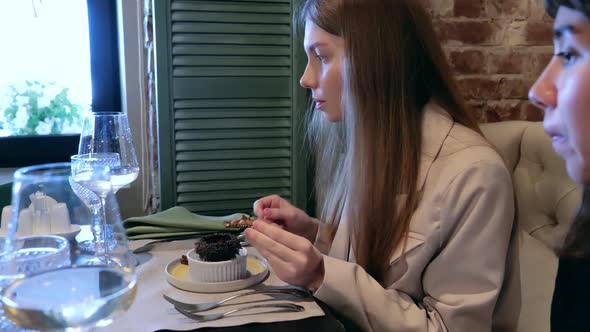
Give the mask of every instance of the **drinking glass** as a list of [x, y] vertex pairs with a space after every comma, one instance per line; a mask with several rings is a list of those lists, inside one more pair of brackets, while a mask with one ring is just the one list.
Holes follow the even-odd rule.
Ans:
[[111, 166], [111, 175], [112, 191], [115, 193], [121, 188], [130, 184], [138, 177], [139, 167], [128, 121], [127, 114], [120, 112], [95, 112], [85, 118], [79, 144], [78, 155], [102, 153], [115, 153], [119, 155], [120, 165], [116, 166]]
[[[70, 249], [69, 242], [65, 238], [53, 235], [35, 235], [18, 238], [8, 241], [0, 241], [0, 291], [12, 283], [14, 280], [45, 271], [68, 266], [71, 264], [70, 257]], [[21, 331], [11, 320], [7, 319], [2, 308], [0, 308], [0, 331]]]
[[[108, 166], [94, 173], [93, 177], [101, 178], [109, 184], [105, 201], [104, 217], [112, 235], [113, 247], [108, 249], [108, 260], [95, 256], [96, 252], [81, 251], [77, 246], [78, 241], [86, 239], [94, 242], [90, 229], [94, 219], [90, 210], [71, 186], [72, 174], [70, 163], [58, 163], [21, 168], [15, 172], [13, 184], [11, 214], [4, 237], [0, 238], [0, 300], [3, 310], [0, 320], [0, 331], [11, 331], [17, 329], [85, 331], [100, 326], [106, 326], [119, 314], [127, 310], [135, 298], [136, 284], [135, 261], [129, 251], [116, 199], [110, 189]], [[68, 226], [69, 232], [63, 232], [63, 226]]]

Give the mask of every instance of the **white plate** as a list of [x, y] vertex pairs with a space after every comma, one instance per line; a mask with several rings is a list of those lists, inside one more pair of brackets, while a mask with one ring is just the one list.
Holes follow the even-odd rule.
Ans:
[[201, 283], [191, 280], [189, 276], [189, 265], [180, 264], [180, 258], [174, 260], [167, 265], [165, 269], [168, 282], [175, 287], [186, 291], [204, 293], [217, 293], [234, 291], [246, 288], [260, 283], [269, 274], [268, 262], [263, 258], [251, 254], [247, 256], [247, 268], [248, 274], [246, 278], [227, 282], [207, 283]]
[[[78, 233], [80, 233], [81, 229], [79, 225], [75, 225], [74, 224], [70, 225], [70, 231], [65, 233], [51, 233], [48, 235], [54, 235], [61, 236], [69, 240], [69, 241], [73, 241]], [[0, 237], [4, 237], [6, 235], [6, 231], [4, 230], [0, 230]], [[20, 236], [27, 236], [40, 235], [44, 235], [42, 234], [32, 234], [22, 235], [17, 233], [17, 237]]]

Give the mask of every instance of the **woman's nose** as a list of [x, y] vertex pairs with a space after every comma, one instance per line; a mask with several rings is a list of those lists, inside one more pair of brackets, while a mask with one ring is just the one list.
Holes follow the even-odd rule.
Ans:
[[536, 106], [544, 110], [556, 108], [557, 98], [557, 91], [554, 80], [554, 69], [552, 69], [551, 63], [550, 63], [534, 84], [529, 91], [529, 100]]
[[304, 73], [300, 79], [300, 85], [304, 88], [312, 89], [317, 87], [317, 82], [313, 76], [312, 70], [308, 64], [305, 69]]

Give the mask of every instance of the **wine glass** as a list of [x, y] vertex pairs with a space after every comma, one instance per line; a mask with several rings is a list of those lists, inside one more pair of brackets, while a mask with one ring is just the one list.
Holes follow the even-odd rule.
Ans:
[[108, 262], [108, 248], [110, 245], [108, 239], [110, 232], [108, 228], [106, 215], [106, 199], [111, 190], [111, 176], [110, 171], [111, 167], [116, 167], [120, 165], [119, 153], [94, 153], [93, 154], [77, 155], [71, 156], [71, 171], [72, 175], [69, 179], [69, 183], [73, 191], [90, 210], [93, 216], [91, 228], [93, 239], [86, 240], [80, 243], [78, 247], [83, 250], [90, 251], [95, 251], [96, 261], [100, 263]]
[[120, 155], [120, 166], [111, 166], [111, 181], [113, 193], [116, 193], [119, 189], [128, 185], [137, 179], [139, 172], [139, 167], [128, 121], [127, 114], [120, 112], [95, 112], [85, 118], [79, 144], [78, 155], [102, 153], [115, 153]]
[[[0, 326], [0, 330], [9, 331], [17, 329], [85, 331], [95, 327], [108, 325], [116, 316], [129, 308], [135, 298], [137, 277], [135, 271], [135, 261], [129, 251], [116, 199], [110, 189], [109, 176], [101, 178], [108, 183], [104, 216], [111, 230], [114, 245], [108, 252], [109, 262], [96, 263], [94, 252], [88, 253], [77, 249], [77, 241], [93, 237], [82, 226], [92, 226], [93, 219], [92, 214], [70, 185], [72, 175], [70, 162], [27, 167], [17, 170], [14, 175], [11, 215], [5, 235], [0, 241], [0, 298], [3, 310]], [[69, 224], [71, 232], [58, 235], [49, 235], [56, 224], [63, 228], [64, 221]], [[105, 175], [105, 165], [102, 171], [94, 172], [99, 179]], [[31, 241], [38, 237], [45, 241]], [[37, 235], [27, 236], [29, 232]]]

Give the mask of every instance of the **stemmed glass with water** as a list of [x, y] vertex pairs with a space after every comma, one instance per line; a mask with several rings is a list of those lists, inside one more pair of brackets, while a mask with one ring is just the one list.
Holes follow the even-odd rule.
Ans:
[[131, 132], [126, 114], [121, 112], [96, 112], [86, 118], [84, 122], [79, 144], [78, 155], [88, 155], [98, 158], [97, 154], [109, 154], [113, 153], [119, 155], [119, 161], [118, 165], [109, 165], [111, 169], [111, 180], [112, 190], [115, 194], [119, 189], [128, 185], [137, 179], [139, 171], [139, 166], [132, 138]]
[[[92, 230], [94, 237], [99, 239], [99, 242], [104, 244], [105, 248], [96, 248], [98, 256], [102, 256], [110, 245], [108, 240], [110, 232], [109, 228], [104, 221], [104, 212], [106, 208], [104, 198], [107, 193], [105, 183], [95, 177], [90, 181], [84, 178], [91, 177], [94, 170], [106, 166], [110, 168], [110, 189], [113, 193], [135, 181], [139, 172], [139, 167], [127, 117], [125, 113], [117, 112], [96, 112], [85, 118], [80, 140], [78, 154], [71, 157], [74, 184], [72, 184], [74, 190], [86, 205], [93, 212], [94, 220]], [[93, 244], [86, 241], [79, 244], [82, 249], [93, 250]]]
[[94, 154], [75, 155], [71, 157], [71, 176], [69, 179], [69, 183], [73, 191], [91, 211], [93, 216], [91, 230], [93, 235], [93, 239], [88, 239], [78, 243], [79, 248], [88, 252], [94, 252], [94, 261], [98, 264], [109, 264], [108, 249], [113, 244], [109, 237], [111, 232], [107, 220], [106, 212], [107, 206], [107, 197], [112, 192], [110, 167], [116, 167], [120, 165], [119, 155], [115, 153], [96, 153]]

